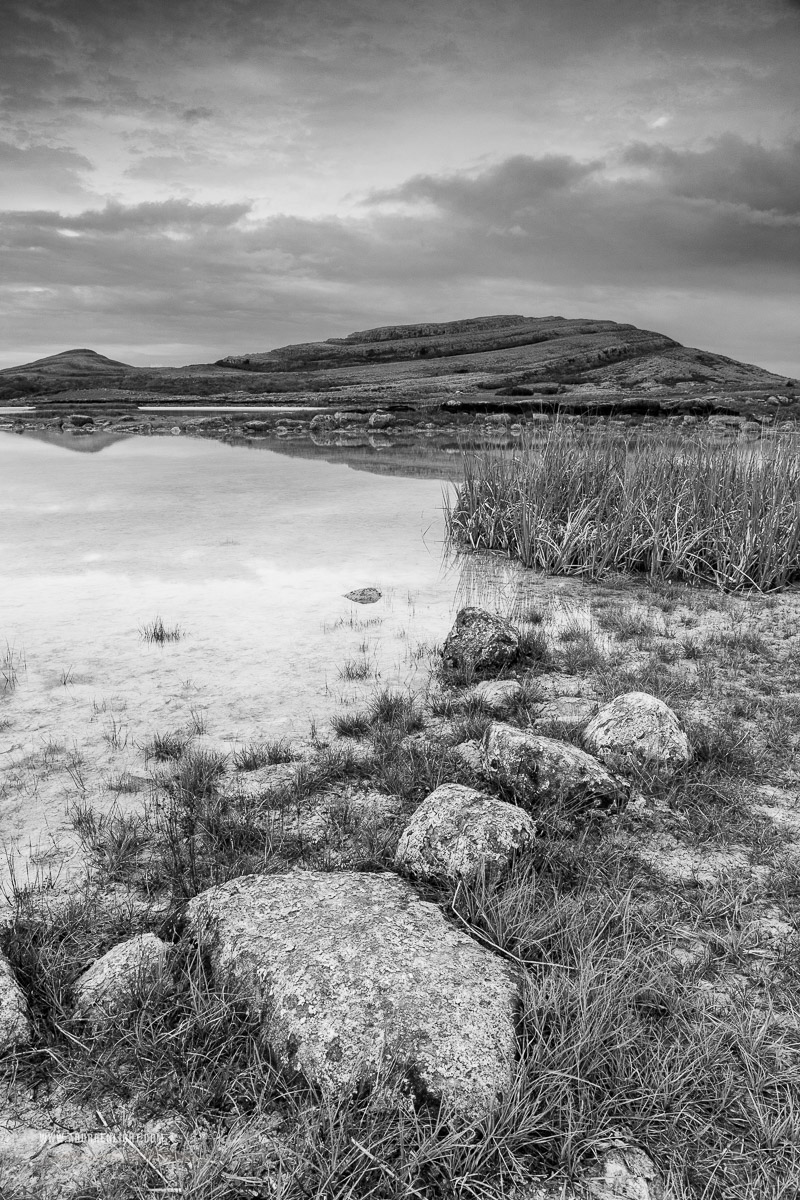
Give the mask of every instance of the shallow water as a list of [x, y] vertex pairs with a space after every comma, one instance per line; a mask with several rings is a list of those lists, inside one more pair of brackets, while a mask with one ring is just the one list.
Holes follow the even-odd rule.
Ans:
[[[308, 740], [312, 720], [324, 734], [332, 712], [363, 702], [378, 684], [422, 688], [428, 681], [429, 652], [443, 640], [465, 595], [461, 565], [443, 562], [442, 478], [377, 474], [322, 457], [301, 457], [203, 439], [123, 437], [90, 454], [70, 452], [71, 441], [0, 434], [0, 546], [4, 579], [0, 603], [0, 657], [7, 656], [7, 686], [0, 673], [0, 841], [27, 859], [63, 859], [64, 807], [82, 795], [101, 808], [114, 803], [114, 781], [125, 772], [144, 777], [143, 745], [154, 732], [185, 728], [199, 715], [208, 732], [198, 740], [228, 751], [249, 741], [280, 737]], [[471, 593], [477, 579], [502, 612], [516, 605], [524, 573], [512, 565], [488, 559], [484, 570], [471, 559], [468, 574]], [[180, 640], [160, 646], [144, 642], [139, 629], [157, 616], [181, 630]], [[382, 600], [368, 606], [349, 602], [343, 593], [368, 585], [382, 590]], [[346, 663], [366, 664], [368, 678], [348, 681]], [[414, 472], [405, 446], [399, 469]]]

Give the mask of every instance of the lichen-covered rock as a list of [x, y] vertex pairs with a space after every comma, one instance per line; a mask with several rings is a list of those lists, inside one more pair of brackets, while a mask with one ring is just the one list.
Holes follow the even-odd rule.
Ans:
[[602, 706], [583, 731], [583, 743], [589, 752], [606, 761], [627, 757], [677, 767], [688, 762], [691, 754], [688, 739], [675, 714], [663, 701], [643, 692], [631, 692], [618, 697]]
[[467, 607], [459, 611], [454, 625], [447, 637], [443, 650], [444, 667], [483, 670], [502, 667], [514, 661], [519, 653], [519, 633], [511, 623], [482, 609]]
[[484, 865], [502, 868], [507, 866], [514, 854], [528, 845], [535, 838], [535, 826], [528, 814], [518, 807], [459, 784], [443, 784], [429, 795], [416, 810], [400, 838], [395, 859], [395, 868], [421, 879], [449, 878], [454, 880], [474, 877]]
[[30, 1027], [24, 994], [7, 960], [0, 951], [0, 1053], [5, 1052], [15, 1045], [24, 1044], [30, 1040]]
[[392, 413], [384, 411], [378, 410], [371, 414], [368, 421], [368, 425], [374, 429], [382, 429], [387, 428], [395, 424], [396, 419]]
[[187, 905], [187, 928], [208, 950], [215, 979], [232, 987], [265, 1017], [265, 1033], [281, 1061], [331, 1093], [346, 1093], [360, 1082], [387, 1084], [387, 1067], [397, 1068], [412, 1089], [446, 1101], [465, 1118], [477, 1118], [492, 1109], [497, 1093], [510, 1083], [516, 1048], [514, 1021], [519, 989], [511, 967], [447, 922], [436, 905], [421, 900], [409, 883], [394, 875], [297, 871], [281, 876], [245, 876], [200, 893]]
[[521, 803], [531, 808], [543, 803], [560, 803], [571, 810], [580, 807], [615, 808], [624, 807], [631, 790], [625, 782], [607, 770], [598, 760], [574, 745], [522, 730], [515, 726], [497, 722], [486, 729], [481, 748], [483, 770], [487, 775], [513, 790]]
[[474, 700], [479, 702], [482, 707], [494, 714], [499, 715], [506, 713], [523, 695], [522, 685], [516, 680], [485, 680], [464, 691], [462, 699], [467, 700]]
[[79, 977], [74, 986], [75, 1013], [88, 1019], [116, 1012], [126, 1007], [137, 990], [154, 986], [162, 976], [168, 953], [168, 945], [152, 933], [144, 933], [119, 943], [99, 958]]

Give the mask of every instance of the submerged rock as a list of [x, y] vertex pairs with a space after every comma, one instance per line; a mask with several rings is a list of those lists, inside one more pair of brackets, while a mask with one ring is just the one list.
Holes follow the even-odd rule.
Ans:
[[168, 952], [168, 945], [152, 933], [144, 933], [118, 944], [95, 961], [78, 979], [74, 987], [76, 1014], [85, 1017], [95, 1017], [119, 1011], [127, 1005], [136, 991], [156, 984], [165, 966]]
[[484, 865], [502, 868], [507, 866], [514, 854], [529, 844], [535, 838], [535, 826], [528, 814], [518, 807], [459, 784], [444, 784], [431, 793], [418, 807], [400, 838], [395, 859], [396, 868], [421, 879], [449, 878], [454, 879], [475, 877]]
[[369, 604], [374, 603], [381, 599], [382, 594], [377, 588], [371, 587], [359, 589], [346, 593], [344, 597], [356, 603]]
[[5, 956], [0, 951], [0, 1052], [8, 1051], [15, 1045], [25, 1044], [30, 1041], [31, 1031], [24, 994]]
[[472, 607], [465, 607], [459, 611], [454, 625], [447, 637], [443, 650], [443, 660], [446, 667], [482, 670], [501, 667], [514, 661], [519, 655], [519, 632], [511, 623], [488, 611]]
[[297, 871], [281, 876], [245, 876], [210, 889], [189, 901], [187, 926], [209, 952], [215, 979], [235, 988], [252, 1007], [265, 1014], [265, 1034], [280, 1060], [332, 1094], [348, 1093], [360, 1083], [398, 1087], [398, 1080], [387, 1078], [390, 1069], [400, 1073], [402, 1089], [444, 1100], [465, 1118], [477, 1118], [491, 1111], [498, 1093], [511, 1082], [516, 1046], [514, 1019], [518, 998], [517, 978], [507, 964], [447, 922], [436, 905], [421, 900], [409, 883], [393, 875]]
[[483, 768], [488, 777], [512, 789], [520, 802], [531, 808], [543, 803], [559, 803], [568, 809], [623, 807], [631, 791], [625, 782], [609, 772], [597, 759], [572, 744], [531, 733], [505, 723], [494, 723], [486, 730], [481, 749]]
[[618, 697], [603, 706], [589, 722], [583, 733], [583, 742], [587, 750], [601, 759], [609, 761], [629, 757], [641, 762], [648, 761], [669, 766], [679, 766], [688, 762], [691, 755], [688, 739], [672, 709], [659, 699], [643, 692], [631, 692]]

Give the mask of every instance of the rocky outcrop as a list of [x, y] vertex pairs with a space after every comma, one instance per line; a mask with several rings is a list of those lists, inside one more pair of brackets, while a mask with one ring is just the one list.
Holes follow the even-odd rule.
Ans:
[[395, 859], [395, 868], [420, 879], [468, 879], [478, 874], [484, 866], [504, 869], [517, 852], [531, 843], [535, 835], [535, 824], [522, 809], [470, 788], [456, 784], [444, 784], [431, 793], [418, 807], [400, 838]]
[[208, 951], [215, 979], [235, 989], [253, 1008], [265, 1013], [265, 1033], [278, 1059], [330, 1093], [346, 1093], [362, 1082], [440, 1098], [464, 1118], [477, 1118], [492, 1110], [497, 1094], [510, 1083], [516, 1048], [514, 1020], [518, 997], [516, 980], [510, 966], [446, 922], [437, 906], [420, 900], [411, 885], [394, 875], [295, 871], [283, 876], [246, 876], [202, 892], [187, 905], [187, 927]]
[[31, 1033], [24, 994], [6, 958], [0, 953], [0, 1053], [6, 1052], [14, 1046], [29, 1042]]
[[687, 736], [681, 728], [675, 713], [662, 701], [644, 692], [631, 692], [618, 697], [603, 706], [589, 722], [583, 732], [583, 743], [587, 750], [602, 760], [611, 762], [626, 758], [673, 767], [688, 763], [691, 753]]
[[586, 808], [620, 808], [626, 803], [631, 791], [625, 782], [607, 770], [598, 760], [574, 745], [525, 731], [505, 723], [494, 723], [486, 730], [481, 747], [483, 769], [487, 776], [513, 791], [519, 802], [532, 809], [545, 804], [556, 804], [569, 811]]
[[118, 1012], [128, 1006], [136, 993], [155, 985], [161, 977], [167, 960], [168, 945], [151, 933], [144, 933], [116, 945], [98, 959], [79, 977], [74, 986], [75, 1010], [77, 1016], [93, 1019]]
[[480, 671], [500, 668], [513, 662], [519, 655], [519, 633], [511, 623], [487, 611], [472, 607], [465, 607], [458, 612], [455, 623], [447, 637], [443, 650], [443, 662], [445, 667], [451, 669], [470, 669]]

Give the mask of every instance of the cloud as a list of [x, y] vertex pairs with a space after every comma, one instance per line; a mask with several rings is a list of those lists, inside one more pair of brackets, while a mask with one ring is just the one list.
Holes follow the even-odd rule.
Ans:
[[[51, 210], [0, 213], [0, 238], [4, 263], [0, 321], [10, 333], [36, 322], [62, 331], [65, 344], [86, 344], [88, 329], [108, 332], [107, 342], [118, 346], [121, 327], [134, 343], [207, 346], [213, 355], [345, 332], [387, 320], [480, 314], [489, 311], [553, 311], [554, 296], [565, 315], [580, 315], [591, 304], [599, 314], [659, 327], [659, 312], [700, 311], [710, 296], [718, 313], [724, 296], [748, 298], [747, 306], [729, 305], [739, 321], [747, 308], [751, 343], [759, 309], [795, 293], [800, 273], [800, 221], [793, 212], [790, 165], [795, 148], [737, 144], [724, 172], [718, 143], [679, 157], [661, 147], [628, 146], [617, 160], [576, 161], [567, 156], [515, 157], [477, 172], [414, 177], [395, 188], [371, 196], [358, 217], [300, 218], [289, 214], [257, 220], [250, 203], [198, 204], [180, 199], [126, 206], [115, 202], [70, 216]], [[761, 182], [756, 189], [748, 175], [752, 162], [759, 162]], [[716, 346], [736, 356], [735, 345]], [[601, 307], [613, 297], [613, 314]]]
[[13, 204], [23, 198], [28, 201], [31, 197], [64, 198], [86, 195], [84, 180], [86, 174], [92, 170], [92, 164], [86, 157], [72, 149], [39, 143], [25, 146], [20, 146], [5, 140], [0, 140], [0, 204]]
[[745, 206], [755, 211], [800, 215], [800, 141], [789, 142], [779, 147], [771, 147], [747, 142], [737, 135], [730, 133], [714, 140], [703, 150], [676, 149], [663, 145], [634, 144], [625, 151], [623, 160], [630, 165], [649, 168], [656, 179], [677, 195]]

